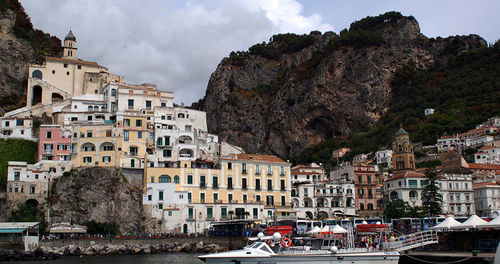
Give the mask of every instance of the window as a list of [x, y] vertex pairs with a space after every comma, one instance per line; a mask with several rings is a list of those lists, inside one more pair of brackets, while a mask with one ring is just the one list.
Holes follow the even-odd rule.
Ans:
[[146, 101], [146, 107], [147, 109], [151, 109], [151, 101]]
[[232, 178], [230, 177], [229, 176], [227, 180], [228, 182], [228, 186], [227, 187], [228, 189], [232, 189], [233, 187], [232, 182]]
[[207, 219], [213, 219], [213, 209], [212, 207], [208, 207], [207, 210]]
[[268, 166], [267, 174], [270, 175], [272, 175], [272, 167], [270, 166]]
[[39, 175], [37, 174], [35, 174], [35, 179], [39, 179]]
[[242, 173], [245, 174], [247, 173], [246, 164], [247, 163], [242, 163]]
[[47, 131], [46, 133], [46, 137], [47, 139], [51, 139], [52, 137], [52, 132], [51, 131]]
[[16, 126], [24, 126], [24, 120], [21, 119], [17, 119], [16, 122]]
[[260, 170], [259, 165], [255, 165], [255, 174], [260, 174]]
[[153, 183], [155, 182], [155, 177], [150, 177], [150, 182]]
[[180, 183], [179, 176], [175, 175], [177, 176], [174, 176], [174, 183], [179, 184]]
[[134, 100], [132, 99], [128, 99], [128, 109], [133, 109], [134, 107]]
[[137, 131], [137, 135], [138, 139], [142, 139], [142, 131]]
[[136, 120], [136, 127], [141, 127], [142, 125], [142, 120]]
[[91, 163], [92, 161], [92, 157], [83, 157], [83, 162], [86, 163]]
[[116, 96], [116, 89], [111, 89], [111, 96]]
[[16, 171], [15, 173], [14, 171], [14, 180], [16, 181], [20, 181], [20, 172]]
[[243, 198], [243, 203], [246, 203], [247, 201], [248, 196], [245, 194], [241, 197]]
[[163, 191], [159, 191], [159, 200], [162, 201], [163, 199]]
[[124, 141], [129, 141], [129, 131], [124, 131]]
[[272, 191], [273, 189], [272, 184], [272, 180], [270, 179], [268, 179], [267, 183], [268, 181], [268, 190]]
[[206, 185], [205, 180], [205, 176], [204, 175], [200, 175], [200, 187], [205, 187]]
[[89, 138], [93, 137], [92, 136], [92, 131], [87, 131], [86, 133], [86, 137]]
[[187, 184], [193, 184], [193, 176], [191, 175], [187, 175]]
[[129, 147], [130, 155], [133, 156], [137, 156], [138, 154], [138, 147]]
[[168, 211], [168, 216], [172, 216], [172, 211]]
[[281, 180], [280, 183], [280, 189], [281, 191], [285, 191], [285, 189], [286, 191], [285, 180]]
[[233, 195], [232, 194], [228, 194], [228, 202], [234, 201], [233, 200]]
[[67, 68], [68, 66], [67, 62], [66, 64], [65, 62], [63, 65], [64, 68]]
[[221, 218], [223, 219], [227, 219], [227, 208], [223, 207], [225, 208], [221, 208]]
[[232, 163], [230, 162], [228, 162], [227, 166], [228, 164], [228, 170], [232, 170]]
[[200, 203], [205, 203], [205, 193], [200, 193]]
[[214, 204], [218, 199], [218, 193], [213, 193], [213, 198]]
[[283, 176], [285, 175], [285, 171], [283, 166], [281, 166], [280, 171], [280, 175]]
[[112, 135], [112, 131], [110, 130], [106, 130], [106, 137], [111, 137]]
[[367, 176], [367, 183], [370, 184], [371, 184], [371, 176]]
[[362, 183], [362, 176], [360, 176], [362, 175], [358, 176], [358, 182], [361, 183]]
[[135, 167], [135, 160], [133, 159], [131, 159], [131, 163], [130, 164], [132, 168]]
[[148, 195], [148, 201], [152, 201], [152, 195]]
[[189, 219], [193, 219], [193, 208], [188, 208], [188, 217]]
[[260, 179], [256, 179], [255, 182], [255, 188], [256, 190], [260, 190], [261, 189], [260, 184]]
[[281, 196], [281, 204], [282, 206], [286, 206], [286, 197], [285, 196]]
[[242, 189], [247, 189], [247, 179], [246, 178], [242, 178]]
[[88, 110], [89, 112], [93, 111], [93, 107], [92, 106], [88, 106]]
[[109, 156], [103, 156], [102, 160], [104, 163], [108, 163], [111, 162], [111, 157]]
[[159, 183], [171, 183], [171, 177], [167, 175], [163, 175], [159, 177]]
[[260, 195], [256, 195], [256, 201], [261, 201], [261, 196]]
[[212, 183], [213, 187], [214, 188], [218, 188], [218, 177], [217, 176], [213, 176], [213, 185]]
[[171, 150], [169, 149], [164, 149], [163, 152], [163, 157], [171, 157]]
[[130, 126], [130, 119], [124, 119], [124, 126]]
[[161, 107], [166, 107], [166, 103], [165, 102], [161, 102]]
[[192, 195], [189, 191], [188, 196], [188, 202], [191, 202], [192, 200]]
[[408, 183], [409, 183], [409, 187], [412, 188], [418, 188], [418, 185], [417, 180], [409, 180]]
[[368, 198], [373, 198], [372, 191], [372, 189], [368, 189]]

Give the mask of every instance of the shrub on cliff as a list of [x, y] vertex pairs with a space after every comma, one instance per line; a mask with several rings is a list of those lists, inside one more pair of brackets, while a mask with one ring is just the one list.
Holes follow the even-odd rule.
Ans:
[[33, 164], [35, 162], [35, 158], [37, 146], [36, 142], [26, 140], [18, 139], [5, 139], [0, 141], [0, 190], [4, 191], [6, 190], [7, 176], [7, 169], [8, 161], [24, 161], [29, 164]]

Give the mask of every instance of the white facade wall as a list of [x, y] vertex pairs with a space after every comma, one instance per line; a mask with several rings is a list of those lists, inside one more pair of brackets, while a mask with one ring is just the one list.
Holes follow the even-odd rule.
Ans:
[[440, 181], [440, 191], [443, 196], [443, 203], [442, 207], [445, 214], [452, 214], [458, 216], [465, 216], [475, 214], [474, 195], [472, 187], [472, 174], [457, 174], [445, 173]]
[[16, 118], [0, 118], [0, 138], [15, 138], [36, 141], [37, 139], [33, 137], [32, 132], [32, 128], [33, 124], [31, 119], [20, 118], [14, 119]]
[[478, 215], [482, 217], [489, 217], [494, 218], [500, 215], [500, 185], [492, 182], [487, 184], [480, 184], [473, 186], [474, 192], [474, 198], [475, 208]]
[[392, 166], [392, 150], [380, 150], [382, 151], [377, 151], [375, 154], [377, 161], [377, 165], [383, 164], [387, 164], [387, 165], [390, 169]]

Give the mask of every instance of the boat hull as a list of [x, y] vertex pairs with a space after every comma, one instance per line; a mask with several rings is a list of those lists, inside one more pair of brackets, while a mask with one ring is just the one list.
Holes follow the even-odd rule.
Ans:
[[200, 258], [207, 263], [217, 263], [224, 264], [222, 263], [241, 264], [268, 264], [289, 263], [302, 264], [300, 263], [309, 264], [344, 264], [348, 263], [361, 264], [397, 264], [399, 260], [399, 254], [396, 252], [377, 252], [373, 254], [310, 254], [294, 255], [278, 255], [266, 257], [217, 257], [215, 256], [211, 257], [207, 256]]

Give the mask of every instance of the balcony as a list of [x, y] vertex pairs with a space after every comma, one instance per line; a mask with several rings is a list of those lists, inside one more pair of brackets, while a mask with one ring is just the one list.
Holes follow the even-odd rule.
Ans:
[[227, 189], [233, 189], [233, 185], [232, 184], [228, 184]]
[[201, 183], [200, 184], [200, 188], [206, 188], [206, 184], [203, 182]]
[[44, 149], [43, 152], [43, 154], [53, 154], [53, 149]]
[[260, 191], [261, 189], [261, 187], [260, 186], [256, 186], [255, 189], [255, 190]]
[[242, 170], [242, 174], [247, 174], [247, 170]]
[[249, 188], [245, 185], [243, 185], [242, 188], [243, 190], [247, 190]]
[[223, 203], [223, 201], [221, 200], [215, 200], [214, 203], [219, 204]]

